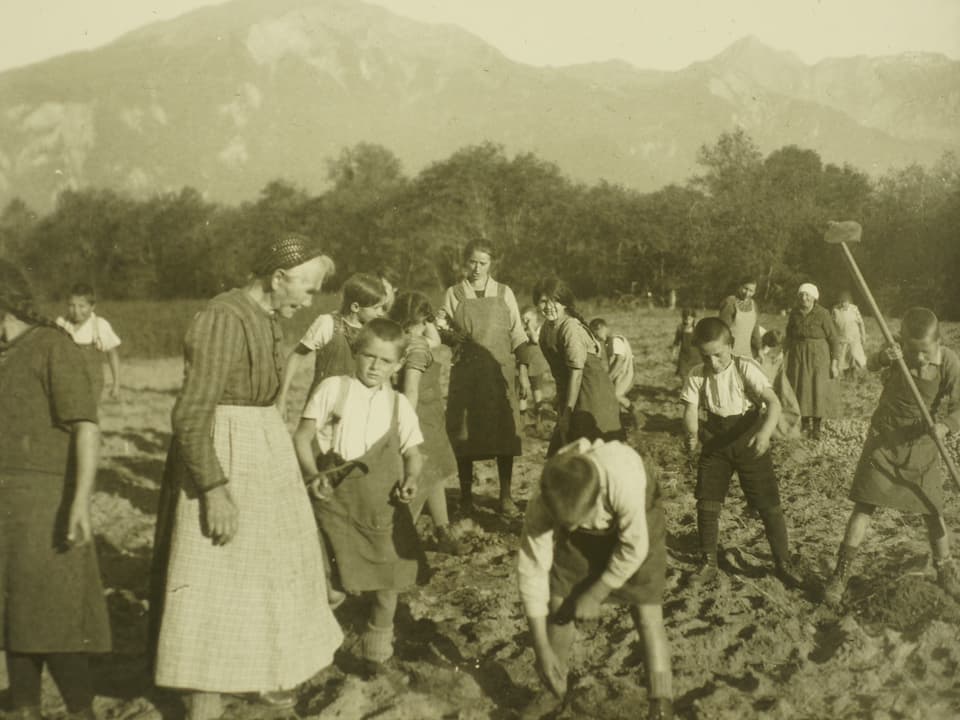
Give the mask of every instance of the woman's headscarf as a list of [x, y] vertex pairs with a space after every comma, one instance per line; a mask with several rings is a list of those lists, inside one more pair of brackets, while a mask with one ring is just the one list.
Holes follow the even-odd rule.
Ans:
[[291, 269], [323, 254], [307, 237], [294, 233], [285, 235], [264, 247], [256, 259], [252, 269], [254, 274], [260, 277], [268, 276], [279, 269], [284, 270]]
[[798, 289], [798, 295], [801, 293], [805, 293], [809, 295], [815, 299], [813, 300], [819, 300], [819, 291], [816, 285], [809, 283], [802, 283]]

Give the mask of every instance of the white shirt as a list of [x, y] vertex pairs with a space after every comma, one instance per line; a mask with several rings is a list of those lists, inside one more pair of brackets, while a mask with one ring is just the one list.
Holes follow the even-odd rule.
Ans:
[[611, 354], [613, 356], [633, 357], [628, 341], [621, 335], [612, 335], [610, 344]]
[[[600, 579], [613, 590], [622, 587], [639, 569], [649, 553], [649, 537], [646, 516], [646, 489], [647, 479], [642, 459], [632, 448], [620, 442], [597, 442], [591, 445], [589, 441], [582, 439], [561, 450], [583, 453], [599, 470], [600, 492], [592, 513], [577, 529], [599, 532], [616, 532], [619, 540]], [[549, 612], [549, 575], [554, 555], [554, 520], [537, 492], [528, 502], [517, 563], [520, 596], [528, 617], [546, 617]]]
[[62, 317], [58, 317], [56, 321], [57, 325], [69, 332], [75, 343], [79, 345], [94, 345], [100, 352], [107, 352], [114, 349], [120, 345], [121, 341], [112, 328], [109, 322], [103, 318], [92, 313], [86, 321], [78, 325]]
[[299, 343], [313, 351], [318, 350], [330, 342], [335, 333], [336, 323], [333, 314], [322, 314], [316, 318], [304, 334]]
[[728, 367], [716, 374], [706, 369], [706, 365], [701, 365], [692, 369], [688, 375], [681, 393], [681, 401], [699, 407], [702, 396], [705, 400], [705, 407], [710, 413], [723, 417], [742, 415], [755, 407], [764, 391], [772, 388], [771, 382], [758, 364], [753, 359], [735, 355]]
[[[318, 447], [323, 452], [334, 450], [346, 461], [359, 458], [387, 433], [390, 428], [394, 412], [394, 403], [398, 402], [398, 421], [401, 453], [424, 442], [416, 413], [408, 399], [385, 384], [378, 387], [368, 388], [355, 378], [344, 377], [330, 377], [322, 381], [302, 412], [302, 417], [316, 421]], [[330, 421], [340, 394], [341, 383], [346, 381], [350, 383], [340, 422], [334, 426]]]

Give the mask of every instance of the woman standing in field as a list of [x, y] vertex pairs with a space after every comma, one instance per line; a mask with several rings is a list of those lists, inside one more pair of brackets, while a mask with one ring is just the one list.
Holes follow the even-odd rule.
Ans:
[[830, 313], [818, 303], [819, 289], [811, 283], [804, 283], [798, 288], [797, 303], [789, 315], [784, 346], [786, 377], [794, 389], [802, 417], [802, 430], [809, 433], [813, 439], [819, 439], [821, 432], [821, 420], [834, 414], [835, 392], [831, 381], [838, 375], [838, 356], [840, 339]]
[[541, 279], [534, 288], [533, 297], [546, 321], [540, 335], [541, 346], [556, 383], [558, 421], [548, 449], [548, 457], [552, 457], [561, 447], [579, 438], [611, 440], [626, 440], [620, 417], [620, 405], [613, 382], [610, 376], [604, 348], [576, 309], [574, 295], [562, 281], [555, 277]]
[[749, 358], [757, 356], [760, 349], [760, 338], [759, 311], [754, 297], [757, 289], [757, 282], [751, 275], [741, 279], [737, 286], [736, 293], [725, 298], [719, 309], [718, 316], [730, 327], [734, 340], [733, 354]]
[[465, 248], [463, 258], [467, 267], [467, 276], [463, 281], [447, 289], [442, 308], [443, 315], [463, 336], [455, 349], [449, 383], [446, 428], [456, 456], [461, 494], [461, 512], [468, 515], [472, 510], [473, 461], [496, 458], [500, 485], [499, 509], [505, 517], [516, 517], [519, 513], [511, 495], [513, 458], [521, 454], [520, 423], [515, 383], [517, 368], [514, 353], [526, 340], [516, 299], [509, 287], [492, 279], [489, 274], [494, 253], [490, 243], [480, 240], [469, 243]]
[[194, 319], [185, 338], [185, 380], [172, 416], [173, 436], [164, 477], [155, 548], [152, 609], [156, 646], [156, 684], [188, 691], [190, 720], [207, 720], [222, 715], [221, 693], [260, 693], [269, 703], [289, 705], [295, 700], [292, 689], [330, 664], [343, 635], [328, 605], [322, 555], [312, 511], [289, 434], [275, 405], [283, 370], [279, 318], [290, 318], [301, 308], [309, 307], [332, 268], [332, 260], [309, 248], [307, 240], [293, 234], [269, 246], [259, 258], [249, 284], [217, 296]]
[[59, 688], [71, 719], [93, 719], [93, 689], [87, 654], [110, 651], [110, 629], [92, 536], [89, 505], [95, 482], [99, 444], [96, 398], [82, 352], [68, 335], [37, 314], [27, 282], [18, 268], [0, 261], [0, 616], [11, 698], [16, 718], [41, 719], [41, 674], [45, 665]]

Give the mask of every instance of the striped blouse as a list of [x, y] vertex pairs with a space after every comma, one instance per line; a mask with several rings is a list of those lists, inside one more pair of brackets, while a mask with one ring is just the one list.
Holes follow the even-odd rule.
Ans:
[[274, 402], [281, 383], [283, 363], [281, 351], [282, 332], [278, 319], [260, 306], [242, 289], [234, 289], [215, 297], [192, 321], [185, 338], [184, 383], [172, 413], [173, 434], [183, 460], [197, 489], [205, 491], [228, 482], [214, 452], [213, 429], [216, 407], [220, 405], [267, 406]]

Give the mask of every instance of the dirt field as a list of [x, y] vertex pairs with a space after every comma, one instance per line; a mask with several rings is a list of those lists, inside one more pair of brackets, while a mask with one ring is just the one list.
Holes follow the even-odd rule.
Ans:
[[[726, 578], [720, 590], [700, 595], [688, 588], [697, 547], [691, 466], [680, 448], [676, 386], [669, 348], [677, 316], [658, 311], [606, 312], [607, 319], [630, 338], [638, 359], [636, 400], [643, 417], [631, 440], [651, 465], [660, 467], [668, 516], [669, 569], [665, 615], [673, 652], [677, 714], [683, 718], [960, 718], [960, 607], [935, 586], [923, 526], [917, 519], [886, 512], [878, 514], [860, 558], [846, 608], [839, 614], [817, 604], [817, 591], [833, 560], [850, 506], [845, 495], [880, 385], [873, 377], [842, 385], [846, 420], [827, 423], [822, 442], [800, 441], [774, 448], [793, 548], [810, 577], [810, 591], [788, 591], [770, 574], [771, 560], [760, 522], [746, 512], [739, 489], [733, 490], [722, 519], [721, 541]], [[369, 681], [350, 673], [347, 655], [303, 687], [295, 714], [273, 714], [246, 698], [231, 698], [228, 718], [290, 717], [352, 719], [513, 718], [533, 696], [538, 684], [514, 580], [514, 551], [520, 523], [506, 524], [495, 515], [493, 467], [479, 472], [480, 512], [475, 524], [465, 525], [462, 535], [474, 551], [464, 559], [429, 553], [434, 574], [429, 584], [404, 595], [398, 617], [397, 657], [390, 671]], [[103, 410], [104, 455], [94, 510], [101, 564], [113, 620], [116, 653], [97, 661], [98, 709], [105, 718], [180, 718], [183, 712], [176, 696], [152, 688], [145, 663], [146, 582], [159, 480], [170, 435], [169, 415], [180, 381], [180, 360], [128, 361], [122, 403], [106, 403]], [[557, 718], [643, 718], [646, 705], [641, 653], [627, 613], [610, 606], [595, 627], [583, 629], [569, 699]], [[521, 504], [537, 479], [545, 441], [528, 436], [514, 485]], [[351, 649], [362, 609], [348, 603], [337, 614], [348, 633], [345, 651]], [[960, 524], [960, 502], [949, 492], [946, 518], [955, 530]], [[60, 700], [51, 686], [47, 696], [49, 716], [56, 718]], [[950, 344], [960, 349], [960, 330], [952, 327]]]

